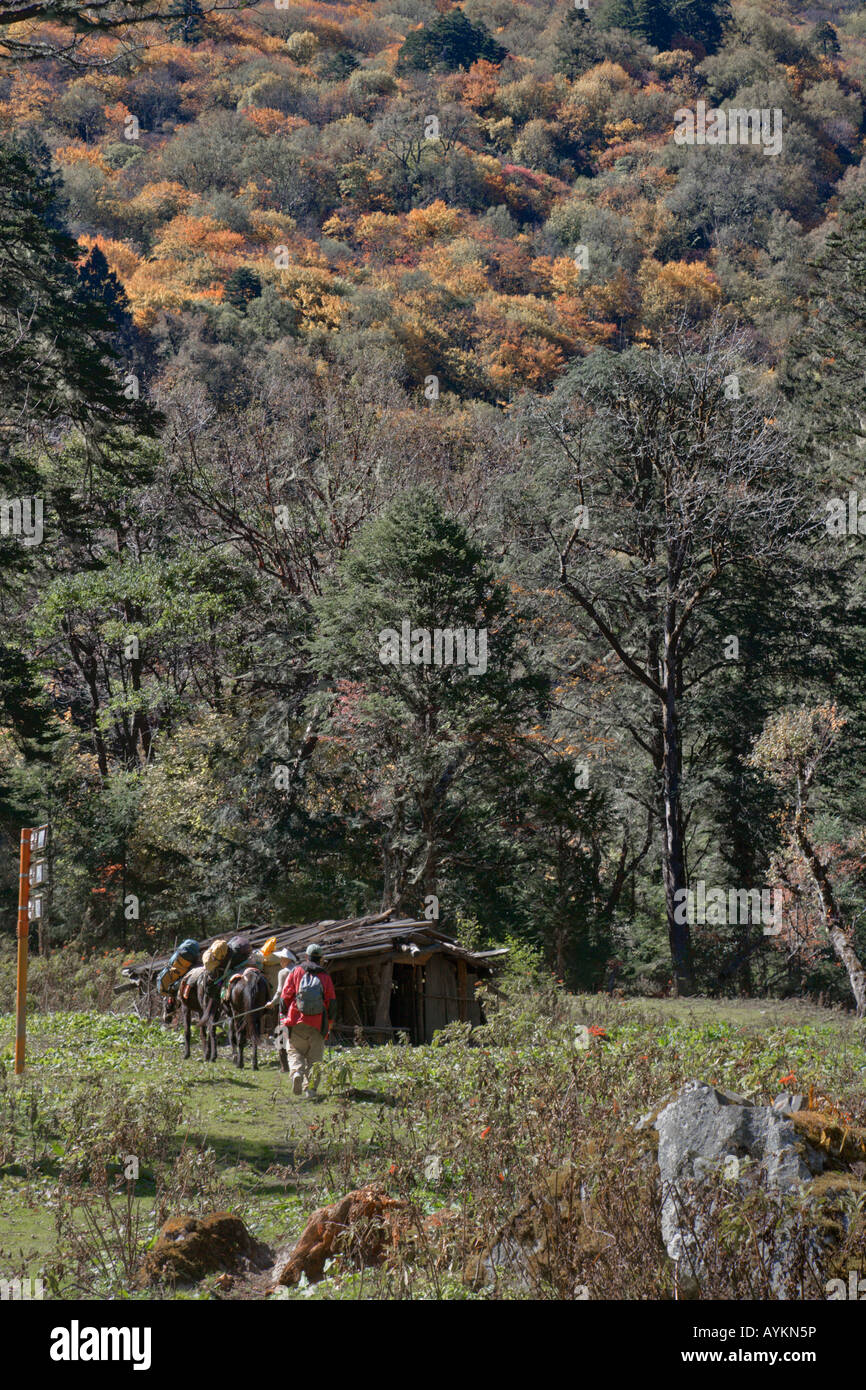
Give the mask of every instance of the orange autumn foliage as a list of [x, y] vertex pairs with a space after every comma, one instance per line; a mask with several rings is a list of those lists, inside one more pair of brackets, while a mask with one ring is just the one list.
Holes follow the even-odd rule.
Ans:
[[453, 236], [459, 227], [461, 219], [458, 210], [450, 207], [441, 199], [437, 199], [428, 207], [414, 209], [409, 212], [406, 219], [407, 233], [411, 241], [417, 243], [434, 238]]
[[279, 134], [283, 135], [310, 123], [297, 116], [289, 115], [275, 108], [247, 106], [243, 110], [243, 116], [264, 136]]
[[175, 258], [181, 260], [203, 256], [218, 265], [227, 258], [235, 258], [245, 243], [243, 235], [224, 228], [216, 219], [208, 215], [195, 216], [188, 213], [182, 213], [172, 219], [163, 230], [153, 249], [153, 259]]
[[13, 72], [8, 98], [0, 103], [0, 118], [4, 125], [14, 126], [20, 123], [39, 121], [43, 115], [50, 107], [54, 99], [54, 93], [50, 84], [44, 79], [27, 70]]
[[704, 317], [721, 301], [722, 291], [717, 277], [711, 269], [703, 263], [678, 261], [663, 264], [653, 259], [646, 259], [638, 272], [638, 283], [642, 298], [643, 319], [650, 329], [659, 327], [682, 311], [699, 318]]
[[61, 146], [55, 151], [55, 158], [58, 164], [69, 166], [80, 163], [85, 163], [99, 169], [105, 173], [110, 174], [114, 172], [97, 147], [89, 145], [82, 141], [74, 141], [67, 145]]
[[500, 82], [499, 68], [485, 59], [480, 59], [471, 66], [462, 82], [462, 102], [475, 111], [487, 112], [493, 105]]
[[95, 246], [102, 252], [110, 269], [124, 284], [131, 278], [142, 263], [142, 258], [126, 243], [100, 235], [95, 237], [83, 235], [78, 238], [80, 244], [87, 252]]

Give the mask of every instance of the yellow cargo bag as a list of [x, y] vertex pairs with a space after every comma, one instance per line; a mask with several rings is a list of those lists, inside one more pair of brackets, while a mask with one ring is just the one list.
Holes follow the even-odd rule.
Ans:
[[210, 974], [217, 974], [223, 969], [229, 954], [229, 946], [227, 941], [223, 939], [217, 939], [205, 951], [202, 958], [202, 963], [206, 971]]
[[173, 987], [188, 971], [192, 965], [192, 961], [180, 955], [164, 970], [160, 973], [158, 980], [160, 992], [167, 994], [171, 993]]

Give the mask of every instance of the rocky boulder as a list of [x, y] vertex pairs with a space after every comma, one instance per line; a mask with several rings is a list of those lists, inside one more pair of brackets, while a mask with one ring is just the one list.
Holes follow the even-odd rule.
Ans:
[[[784, 1206], [784, 1194], [807, 1188], [808, 1196], [826, 1197], [834, 1184], [816, 1180], [828, 1167], [838, 1169], [863, 1154], [866, 1135], [845, 1128], [830, 1116], [804, 1109], [803, 1097], [780, 1096], [772, 1106], [761, 1105], [694, 1079], [654, 1116], [654, 1126], [658, 1134], [658, 1161], [662, 1201], [662, 1235], [670, 1258], [675, 1262], [680, 1296], [697, 1296], [703, 1271], [700, 1249], [703, 1233], [716, 1210], [736, 1192], [743, 1198], [760, 1188], [780, 1205], [772, 1245], [759, 1251], [777, 1297], [786, 1297], [791, 1273], [785, 1242], [797, 1223]], [[809, 1232], [805, 1257], [801, 1246], [798, 1267], [811, 1266], [817, 1276], [827, 1249], [839, 1232], [819, 1220]]]
[[824, 1167], [821, 1159], [813, 1155], [811, 1167], [803, 1152], [791, 1117], [769, 1107], [754, 1105], [744, 1098], [718, 1089], [700, 1081], [690, 1081], [657, 1116], [655, 1126], [659, 1136], [658, 1159], [663, 1185], [674, 1185], [683, 1178], [701, 1179], [714, 1167], [727, 1167], [730, 1173], [739, 1168], [746, 1158], [763, 1170], [771, 1187], [788, 1187], [806, 1180]]

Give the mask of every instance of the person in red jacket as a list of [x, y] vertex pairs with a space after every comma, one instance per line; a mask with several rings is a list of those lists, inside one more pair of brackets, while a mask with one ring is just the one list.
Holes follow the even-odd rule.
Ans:
[[324, 1057], [324, 1043], [333, 1022], [335, 997], [334, 984], [324, 968], [322, 947], [312, 942], [307, 949], [305, 958], [289, 974], [281, 994], [282, 1009], [281, 1024], [286, 1028], [288, 1061], [293, 1093], [315, 1092], [318, 1081], [318, 1065]]

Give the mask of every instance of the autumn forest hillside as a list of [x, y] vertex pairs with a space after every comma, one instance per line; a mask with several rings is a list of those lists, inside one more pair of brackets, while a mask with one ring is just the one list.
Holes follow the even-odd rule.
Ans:
[[[171, 351], [171, 323], [182, 321], [189, 353], [232, 367], [233, 350], [245, 358], [288, 336], [319, 351], [335, 335], [383, 354], [411, 390], [432, 373], [460, 400], [508, 401], [524, 387], [548, 391], [569, 362], [600, 344], [644, 343], [679, 308], [701, 317], [725, 303], [752, 327], [775, 362], [804, 303], [804, 268], [842, 197], [859, 191], [866, 19], [854, 14], [826, 33], [820, 24], [793, 23], [780, 7], [737, 6], [736, 23], [706, 56], [699, 15], [725, 6], [689, 4], [676, 49], [658, 52], [637, 28], [607, 28], [562, 3], [391, 4], [256, 6], [241, 13], [197, 17], [136, 35], [127, 57], [114, 62], [120, 41], [108, 35], [92, 44], [100, 65], [81, 72], [46, 63], [15, 66], [3, 78], [0, 120], [5, 128], [43, 141], [62, 174], [71, 228], [84, 247], [98, 246], [124, 288], [135, 323], [155, 336], [157, 357]], [[766, 158], [761, 148], [704, 150], [673, 145], [674, 112], [701, 98], [709, 105], [781, 107], [789, 136], [779, 158]], [[467, 65], [461, 49], [413, 68], [400, 58], [406, 38], [450, 14], [461, 14], [505, 52]]]

